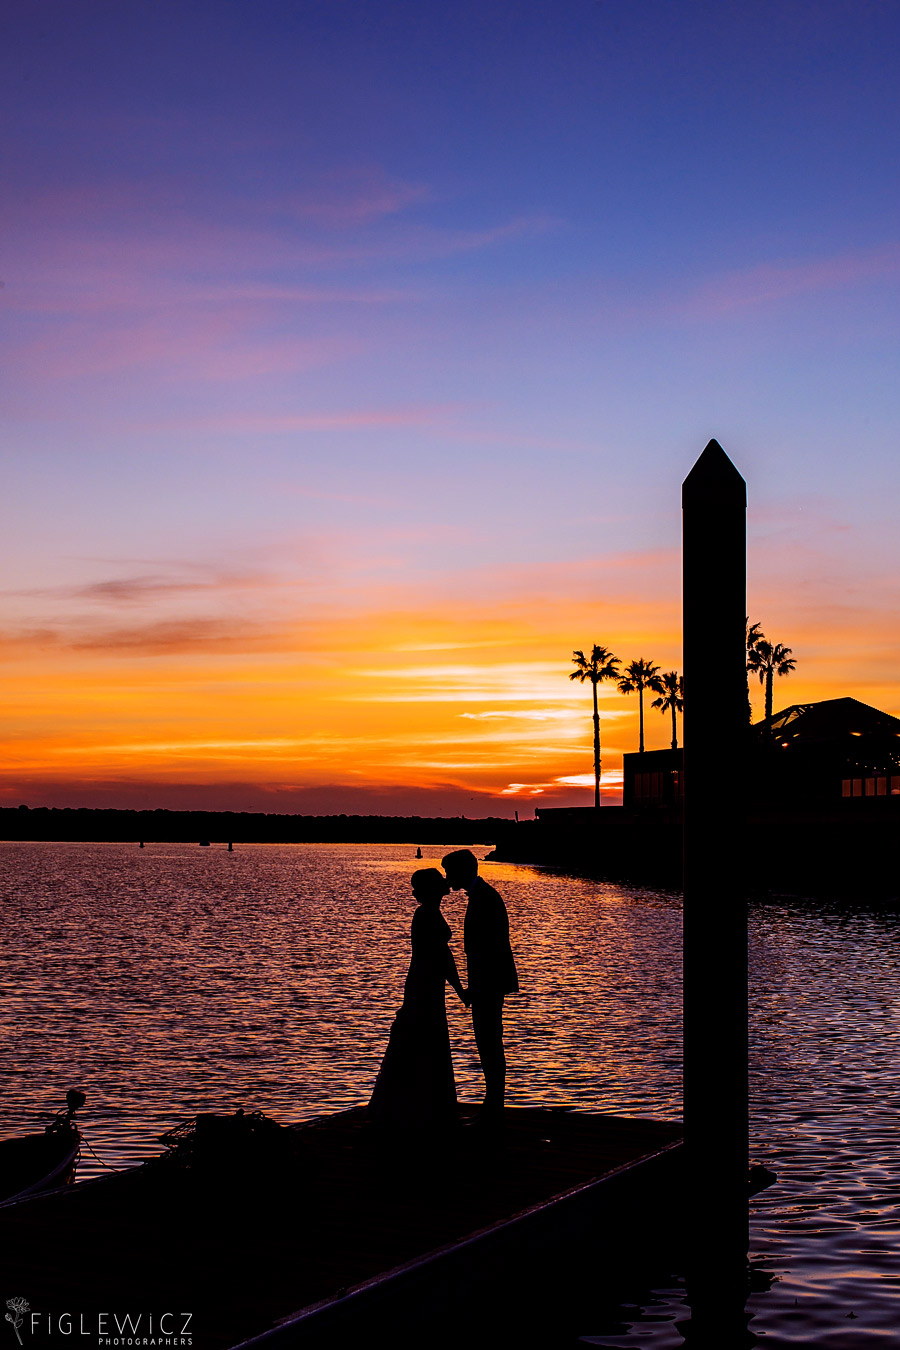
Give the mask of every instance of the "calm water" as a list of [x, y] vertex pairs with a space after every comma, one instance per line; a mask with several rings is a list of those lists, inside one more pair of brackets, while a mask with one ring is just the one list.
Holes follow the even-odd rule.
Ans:
[[[0, 843], [2, 1046], [9, 1077], [0, 1105], [0, 1134], [28, 1131], [40, 1110], [56, 1109], [71, 1084], [89, 1093], [83, 1127], [99, 1159], [118, 1167], [159, 1151], [158, 1134], [200, 1110], [261, 1109], [281, 1120], [297, 1120], [367, 1100], [402, 990], [411, 910], [407, 880], [414, 867], [438, 861], [444, 849], [426, 847], [424, 864], [414, 863], [412, 846], [199, 847]], [[753, 1201], [752, 1253], [761, 1291], [750, 1300], [751, 1331], [768, 1346], [900, 1347], [900, 1158], [897, 1143], [900, 1047], [900, 915], [871, 908], [797, 902], [760, 906], [751, 913], [751, 1036], [754, 1156], [778, 1171], [779, 1184]], [[523, 990], [507, 1016], [511, 1103], [572, 1103], [585, 1108], [676, 1119], [680, 1116], [680, 898], [676, 895], [564, 877], [524, 867], [486, 864], [485, 874], [507, 899]], [[676, 1324], [687, 1316], [677, 1269], [659, 1269], [648, 1288], [629, 1291], [629, 1303], [584, 1312], [581, 1344], [669, 1350], [684, 1343]], [[448, 1003], [460, 1097], [478, 1099], [480, 1082], [468, 1016], [450, 995]], [[458, 936], [464, 902], [451, 895], [444, 913]], [[81, 1176], [103, 1170], [88, 1153]]]

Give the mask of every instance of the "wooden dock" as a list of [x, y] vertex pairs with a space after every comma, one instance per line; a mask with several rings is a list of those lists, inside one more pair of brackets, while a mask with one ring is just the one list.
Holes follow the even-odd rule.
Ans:
[[[126, 1345], [111, 1314], [132, 1314], [125, 1333], [152, 1336], [145, 1344], [166, 1344], [160, 1333], [177, 1334], [190, 1312], [185, 1343], [199, 1350], [219, 1350], [248, 1343], [269, 1347], [343, 1346], [371, 1340], [412, 1340], [476, 1345], [470, 1318], [487, 1327], [492, 1315], [511, 1325], [510, 1296], [540, 1273], [546, 1279], [549, 1253], [561, 1244], [604, 1235], [609, 1244], [635, 1214], [651, 1223], [653, 1205], [671, 1203], [665, 1198], [681, 1157], [681, 1127], [663, 1122], [544, 1109], [509, 1109], [503, 1134], [496, 1138], [465, 1126], [438, 1143], [385, 1140], [358, 1108], [293, 1127], [297, 1164], [272, 1176], [222, 1171], [202, 1176], [158, 1166], [133, 1169], [0, 1209], [0, 1260], [7, 1296], [23, 1296], [42, 1317], [30, 1344], [59, 1344], [59, 1326], [45, 1334], [46, 1321], [70, 1313], [82, 1346]], [[107, 1338], [97, 1337], [98, 1316], [105, 1311]]]

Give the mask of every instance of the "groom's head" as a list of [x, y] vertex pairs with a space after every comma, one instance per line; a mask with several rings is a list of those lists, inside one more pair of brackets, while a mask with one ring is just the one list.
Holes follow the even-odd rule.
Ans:
[[441, 861], [450, 887], [455, 890], [468, 888], [476, 878], [478, 869], [478, 862], [474, 854], [469, 850], [459, 850], [446, 855]]

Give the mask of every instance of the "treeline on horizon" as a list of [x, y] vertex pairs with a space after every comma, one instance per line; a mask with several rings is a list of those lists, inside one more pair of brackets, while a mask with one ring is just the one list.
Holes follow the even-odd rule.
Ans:
[[370, 815], [297, 815], [272, 813], [119, 809], [113, 808], [67, 808], [21, 806], [0, 808], [0, 838], [12, 841], [154, 842], [266, 843], [327, 842], [362, 843], [493, 843], [499, 833], [514, 824], [507, 818], [430, 817]]

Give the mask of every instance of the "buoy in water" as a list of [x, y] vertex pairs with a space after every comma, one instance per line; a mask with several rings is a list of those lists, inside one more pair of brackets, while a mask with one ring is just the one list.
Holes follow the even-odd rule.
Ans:
[[230, 840], [228, 843], [228, 850], [226, 850], [230, 852], [233, 851], [233, 844]]
[[422, 851], [419, 845], [416, 852], [416, 859], [422, 859], [423, 856]]
[[140, 841], [139, 846], [140, 850], [144, 848], [144, 842], [142, 841]]

